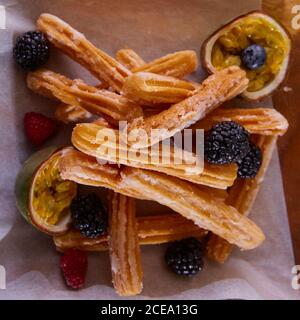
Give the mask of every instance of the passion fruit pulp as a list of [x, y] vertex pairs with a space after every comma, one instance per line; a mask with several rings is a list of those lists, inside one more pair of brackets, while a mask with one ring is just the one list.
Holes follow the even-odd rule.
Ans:
[[58, 164], [60, 157], [67, 148], [61, 149], [54, 147], [50, 147], [37, 152], [28, 159], [23, 166], [17, 178], [15, 191], [16, 193], [17, 206], [20, 212], [26, 220], [45, 233], [52, 235], [60, 234], [66, 232], [69, 228], [71, 220], [71, 215], [69, 209], [72, 199], [76, 196], [77, 188], [76, 183], [62, 180], [59, 173]]
[[[218, 30], [210, 37], [205, 42], [202, 48], [202, 57], [204, 66], [211, 72], [217, 71], [232, 65], [237, 65], [245, 69], [249, 80], [249, 84], [247, 89], [243, 96], [250, 99], [258, 99], [271, 93], [283, 80], [287, 70], [291, 44], [290, 39], [283, 27], [277, 23], [274, 19], [260, 12], [253, 12], [243, 16], [239, 17]], [[250, 70], [244, 67], [241, 60], [241, 52], [252, 44], [256, 44], [264, 48], [266, 52], [266, 60], [263, 66], [255, 70]]]

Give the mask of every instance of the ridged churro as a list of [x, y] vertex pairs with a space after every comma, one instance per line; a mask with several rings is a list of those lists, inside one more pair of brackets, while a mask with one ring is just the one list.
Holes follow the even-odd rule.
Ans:
[[287, 131], [288, 127], [288, 122], [283, 115], [274, 109], [268, 108], [218, 108], [209, 114], [202, 120], [196, 123], [192, 127], [192, 129], [209, 129], [215, 124], [219, 122], [226, 121], [234, 121], [242, 125], [248, 132], [252, 134], [269, 135], [283, 135]]
[[[178, 103], [173, 105], [168, 109], [157, 114], [144, 119], [142, 118], [135, 119], [128, 127], [128, 132], [134, 132], [137, 140], [130, 142], [130, 145], [136, 148], [146, 147], [157, 143], [162, 140], [173, 136], [178, 132], [188, 127], [203, 118], [209, 113], [226, 101], [238, 95], [247, 88], [248, 80], [245, 72], [238, 67], [232, 66], [210, 76], [202, 83], [196, 94]], [[144, 138], [146, 133], [147, 140]]]
[[128, 69], [130, 70], [144, 66], [146, 63], [134, 50], [130, 49], [120, 49], [116, 54], [116, 60], [122, 64]]
[[[150, 245], [159, 244], [179, 240], [193, 236], [197, 238], [204, 238], [209, 233], [205, 230], [200, 228], [190, 220], [186, 219], [180, 215], [176, 213], [172, 214], [154, 215], [137, 217], [139, 245]], [[73, 229], [64, 234], [55, 236], [53, 238], [57, 250], [62, 251], [72, 248], [88, 251], [103, 251], [108, 249], [108, 236], [106, 235], [95, 238], [87, 238], [78, 231]]]
[[181, 101], [193, 95], [200, 86], [194, 83], [168, 76], [164, 76], [147, 72], [138, 72], [130, 76], [126, 79], [121, 93], [131, 100], [141, 105], [152, 106], [160, 106], [166, 104], [173, 104]]
[[117, 293], [122, 296], [129, 296], [139, 294], [142, 290], [143, 284], [142, 282], [143, 274], [141, 262], [141, 257], [136, 219], [135, 200], [132, 198], [110, 191], [108, 196], [109, 208], [109, 235], [108, 240], [112, 274], [114, 287]]
[[[277, 136], [261, 136], [263, 135], [254, 137], [254, 142], [262, 150], [262, 164], [255, 178], [249, 179], [239, 179], [235, 182], [234, 186], [229, 189], [229, 196], [226, 201], [230, 205], [235, 207], [242, 215], [246, 216], [250, 213], [260, 187], [262, 183], [273, 153], [275, 146], [276, 146]], [[213, 234], [212, 233], [207, 245], [207, 253], [209, 258], [220, 263], [224, 263], [228, 258], [234, 247], [224, 239]]]
[[154, 60], [142, 66], [132, 69], [132, 72], [149, 72], [163, 75], [176, 77], [181, 78], [195, 71], [198, 65], [197, 56], [195, 52], [190, 50], [184, 50], [186, 51], [181, 51], [166, 55], [160, 58]]
[[108, 127], [104, 124], [89, 123], [87, 124], [79, 124], [73, 129], [72, 138], [72, 143], [76, 148], [85, 153], [103, 160], [134, 167], [162, 172], [188, 181], [221, 189], [225, 189], [233, 184], [236, 178], [237, 168], [236, 164], [230, 164], [222, 166], [205, 163], [198, 163], [197, 156], [192, 153], [171, 146], [164, 154], [161, 144], [159, 149], [153, 148], [146, 148], [138, 150], [138, 157], [137, 150], [128, 148], [122, 141], [119, 136], [119, 131]]
[[90, 86], [79, 80], [72, 80], [62, 75], [53, 72], [49, 70], [42, 69], [37, 71], [29, 73], [27, 79], [27, 84], [30, 89], [37, 93], [50, 97], [54, 97], [66, 104], [83, 108], [91, 113], [106, 117], [111, 123], [118, 124], [118, 121], [125, 120], [130, 120], [142, 116], [143, 112], [141, 107], [124, 97], [116, 93], [114, 93], [104, 89], [100, 89]]
[[42, 14], [37, 21], [37, 28], [44, 33], [52, 44], [75, 61], [79, 63], [100, 80], [106, 83], [114, 89], [115, 91], [120, 92], [125, 80], [131, 73], [129, 70], [116, 60], [89, 42], [84, 35], [73, 28], [68, 24], [54, 15], [48, 14]]
[[[135, 193], [138, 199], [140, 194], [143, 199], [153, 200], [169, 207], [182, 215], [186, 218], [191, 220], [200, 227], [209, 230], [232, 243], [244, 249], [252, 249], [260, 245], [264, 238], [262, 231], [251, 221], [247, 218], [243, 216], [234, 208], [226, 204], [216, 196], [216, 190], [209, 188], [195, 185], [177, 178], [156, 172], [128, 167], [121, 168], [119, 172], [119, 179], [109, 183], [105, 181], [102, 182], [102, 169], [100, 164], [95, 160], [90, 159], [86, 162], [82, 161], [86, 156], [82, 156], [79, 152], [74, 151], [64, 154], [60, 162], [60, 170], [62, 178], [84, 184], [90, 185], [101, 184], [117, 192], [127, 195], [129, 192]], [[67, 160], [71, 157], [73, 160]], [[97, 174], [99, 170], [101, 174]]]
[[61, 103], [56, 108], [55, 113], [55, 117], [57, 120], [62, 122], [66, 124], [69, 123], [75, 123], [88, 120], [92, 117], [92, 114], [86, 110], [81, 107], [72, 105], [68, 105]]

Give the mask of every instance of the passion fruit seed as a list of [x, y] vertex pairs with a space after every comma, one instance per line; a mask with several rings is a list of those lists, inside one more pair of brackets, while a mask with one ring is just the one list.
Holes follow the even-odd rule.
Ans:
[[[220, 36], [213, 46], [211, 60], [214, 67], [217, 71], [232, 65], [244, 66], [246, 70], [249, 81], [249, 85], [247, 91], [254, 92], [260, 90], [274, 79], [279, 72], [288, 49], [285, 38], [272, 23], [263, 18], [253, 17], [242, 18], [239, 22], [235, 22], [232, 27]], [[252, 45], [258, 45], [254, 51]]]
[[243, 50], [241, 55], [242, 61], [243, 66], [251, 70], [255, 70], [261, 67], [265, 64], [266, 58], [266, 53], [265, 48], [261, 46], [256, 44], [253, 44]]
[[76, 183], [69, 181], [63, 181], [60, 176], [58, 168], [58, 162], [61, 154], [55, 154], [40, 168], [39, 173], [36, 177], [34, 185], [32, 186], [33, 190], [32, 205], [33, 210], [39, 215], [46, 224], [52, 225], [56, 225], [62, 217], [63, 215], [67, 214], [67, 210], [70, 206], [72, 200], [76, 194]]
[[71, 201], [76, 195], [77, 187], [75, 183], [70, 181], [63, 181], [60, 176], [58, 168], [58, 163], [61, 156], [68, 148], [58, 149], [54, 147], [50, 147], [42, 150], [34, 154], [27, 160], [19, 174], [16, 181], [16, 192], [17, 206], [22, 215], [32, 224], [42, 231], [51, 235], [65, 232], [69, 227], [71, 220], [71, 215], [69, 209]]

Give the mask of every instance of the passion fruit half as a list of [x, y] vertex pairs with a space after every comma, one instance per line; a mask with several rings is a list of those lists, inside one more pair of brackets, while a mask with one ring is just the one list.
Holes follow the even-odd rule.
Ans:
[[18, 209], [25, 219], [41, 231], [51, 235], [56, 235], [64, 233], [69, 229], [71, 221], [71, 214], [69, 209], [72, 199], [76, 196], [77, 190], [77, 184], [71, 181], [61, 179], [58, 167], [58, 163], [61, 156], [68, 148], [57, 149], [57, 147], [50, 147], [35, 153], [26, 161], [17, 177], [15, 186], [16, 202]]
[[[281, 84], [285, 77], [287, 70], [290, 56], [291, 46], [291, 40], [287, 31], [276, 20], [269, 16], [258, 11], [254, 11], [233, 20], [213, 33], [203, 44], [201, 51], [201, 57], [203, 65], [208, 72], [212, 73], [232, 65], [238, 65], [246, 71], [249, 82], [248, 88], [242, 95], [245, 99], [254, 100], [260, 99], [270, 94]], [[245, 49], [254, 44], [264, 48], [266, 55], [265, 64], [254, 70], [249, 69], [243, 65], [241, 56]]]

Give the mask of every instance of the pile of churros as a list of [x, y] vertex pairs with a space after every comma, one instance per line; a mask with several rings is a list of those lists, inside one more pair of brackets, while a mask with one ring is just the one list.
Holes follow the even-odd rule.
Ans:
[[[82, 66], [100, 81], [97, 86], [92, 86], [79, 79], [73, 80], [45, 68], [28, 73], [27, 86], [36, 93], [59, 100], [55, 112], [56, 119], [64, 123], [75, 123], [71, 139], [74, 148], [68, 148], [62, 155], [59, 161], [60, 178], [83, 185], [106, 189], [108, 202], [108, 232], [93, 239], [86, 237], [73, 227], [65, 233], [53, 236], [57, 250], [62, 251], [74, 248], [86, 251], [99, 251], [108, 250], [110, 256], [113, 284], [117, 293], [123, 296], [140, 294], [143, 287], [143, 270], [139, 246], [167, 243], [193, 237], [201, 240], [205, 247], [205, 256], [222, 264], [228, 259], [234, 246], [244, 250], [253, 249], [261, 245], [265, 238], [263, 231], [248, 217], [269, 164], [278, 137], [284, 134], [289, 126], [286, 119], [274, 109], [262, 108], [225, 108], [222, 104], [242, 94], [247, 88], [249, 82], [245, 71], [237, 66], [230, 66], [210, 75], [201, 83], [192, 82], [186, 78], [198, 68], [197, 54], [190, 50], [175, 52], [148, 62], [131, 49], [120, 49], [113, 58], [94, 45], [81, 33], [59, 18], [49, 14], [42, 14], [37, 21], [37, 27], [47, 38], [51, 45]], [[193, 144], [191, 151], [172, 143], [165, 159], [163, 151], [165, 141], [174, 141], [176, 136], [188, 128], [194, 136], [197, 130], [207, 132], [216, 125], [224, 122], [235, 122], [246, 130], [250, 140], [260, 149], [262, 156], [259, 169], [255, 176], [250, 178], [238, 178], [238, 164], [234, 162], [220, 164], [207, 161], [204, 156], [201, 162]], [[169, 208], [164, 215], [140, 215], [135, 208], [136, 199], [146, 201], [151, 200]], [[127, 123], [122, 128], [119, 123]]]

